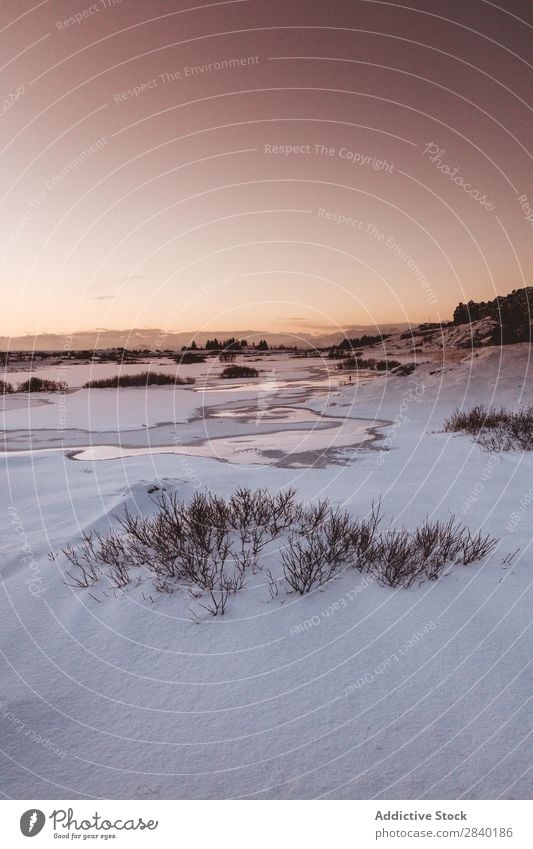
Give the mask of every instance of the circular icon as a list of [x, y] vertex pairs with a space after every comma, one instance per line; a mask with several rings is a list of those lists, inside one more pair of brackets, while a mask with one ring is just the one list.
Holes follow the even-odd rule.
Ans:
[[29, 809], [20, 817], [20, 828], [23, 835], [27, 837], [33, 837], [40, 833], [45, 824], [46, 818], [44, 813], [37, 809]]

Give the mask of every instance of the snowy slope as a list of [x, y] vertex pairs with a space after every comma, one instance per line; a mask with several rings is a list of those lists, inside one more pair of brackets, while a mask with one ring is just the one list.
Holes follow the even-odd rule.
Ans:
[[[532, 455], [487, 455], [466, 436], [442, 433], [443, 421], [455, 407], [491, 402], [516, 407], [533, 399], [528, 345], [461, 353], [455, 363], [423, 362], [411, 377], [381, 376], [342, 386], [337, 374], [307, 395], [298, 384], [313, 377], [312, 363], [278, 362], [275, 373], [289, 380], [265, 395], [249, 389], [230, 393], [232, 401], [264, 410], [280, 403], [333, 417], [385, 422], [379, 443], [346, 448], [336, 462], [290, 468], [188, 455], [155, 454], [96, 461], [69, 459], [65, 451], [3, 455], [7, 478], [0, 514], [4, 547], [1, 596], [0, 719], [2, 738], [2, 793], [14, 798], [316, 798], [517, 798], [529, 796], [530, 660]], [[92, 595], [65, 585], [65, 561], [47, 557], [91, 527], [106, 530], [125, 505], [142, 513], [154, 508], [147, 490], [154, 481], [187, 498], [200, 487], [228, 495], [238, 486], [295, 487], [302, 501], [326, 496], [356, 513], [366, 513], [372, 500], [381, 497], [385, 514], [395, 526], [415, 527], [426, 515], [447, 518], [452, 512], [474, 529], [483, 528], [501, 540], [486, 564], [454, 567], [439, 582], [398, 590], [381, 587], [354, 570], [304, 598], [281, 591], [273, 599], [262, 580], [231, 600], [226, 617], [192, 621], [187, 594], [160, 595], [146, 582], [121, 594], [99, 586]], [[119, 430], [135, 416], [136, 426], [172, 420], [181, 428], [194, 427], [195, 391], [178, 389], [179, 396], [126, 391], [121, 398], [125, 413], [117, 415], [116, 400], [90, 410], [98, 428]], [[55, 427], [48, 405], [6, 413], [7, 429]], [[83, 428], [84, 392], [69, 395], [73, 428]], [[227, 393], [200, 394], [207, 407], [231, 403]], [[257, 431], [256, 419], [238, 422], [243, 438]], [[151, 419], [141, 415], [147, 398], [157, 399]]]

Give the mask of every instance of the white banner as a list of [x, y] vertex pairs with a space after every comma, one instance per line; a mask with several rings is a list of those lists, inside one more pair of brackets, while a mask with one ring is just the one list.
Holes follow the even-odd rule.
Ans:
[[5, 801], [1, 802], [2, 845], [8, 848], [32, 845], [39, 847], [58, 846], [67, 841], [85, 845], [128, 847], [210, 847], [229, 846], [233, 849], [286, 849], [291, 846], [307, 849], [323, 849], [327, 846], [363, 848], [370, 847], [404, 847], [424, 849], [431, 847], [500, 847], [504, 849], [528, 849], [533, 845], [532, 804], [525, 801], [323, 801], [116, 801], [53, 801]]

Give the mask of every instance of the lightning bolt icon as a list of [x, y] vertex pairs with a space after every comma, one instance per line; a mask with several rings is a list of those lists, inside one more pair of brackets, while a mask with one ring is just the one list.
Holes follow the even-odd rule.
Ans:
[[30, 834], [32, 832], [37, 820], [37, 815], [36, 811], [33, 811], [30, 817], [28, 830]]

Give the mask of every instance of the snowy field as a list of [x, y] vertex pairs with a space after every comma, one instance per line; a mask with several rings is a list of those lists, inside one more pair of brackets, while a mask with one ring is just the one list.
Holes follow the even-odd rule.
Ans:
[[[277, 355], [242, 362], [260, 369], [259, 379], [220, 382], [216, 362], [179, 368], [179, 375], [196, 377], [194, 386], [111, 390], [81, 390], [85, 380], [116, 374], [117, 366], [71, 366], [66, 375], [52, 365], [37, 374], [68, 381], [69, 391], [62, 395], [6, 396], [2, 399], [3, 461], [0, 669], [1, 791], [7, 798], [321, 798], [454, 799], [529, 798], [531, 791], [530, 706], [533, 453], [488, 454], [465, 435], [443, 433], [443, 423], [457, 405], [466, 409], [479, 402], [517, 408], [533, 399], [528, 345], [459, 352], [444, 363], [440, 352], [426, 353], [411, 376], [369, 375], [353, 381], [324, 361]], [[207, 489], [227, 497], [239, 486], [275, 491], [293, 486], [304, 502], [327, 497], [356, 515], [367, 515], [372, 501], [379, 498], [388, 523], [413, 529], [427, 517], [446, 519], [452, 514], [472, 529], [496, 535], [500, 543], [485, 562], [468, 566], [453, 565], [440, 580], [402, 589], [383, 587], [351, 568], [321, 589], [300, 597], [281, 587], [272, 598], [264, 573], [230, 601], [225, 616], [192, 615], [188, 593], [158, 594], [147, 580], [119, 592], [100, 582], [89, 592], [68, 586], [66, 558], [55, 555], [68, 543], [75, 545], [84, 531], [117, 528], [116, 513], [154, 511], [153, 486], [188, 500], [195, 491]], [[154, 368], [176, 372], [168, 363]], [[24, 380], [23, 371], [8, 379]]]

